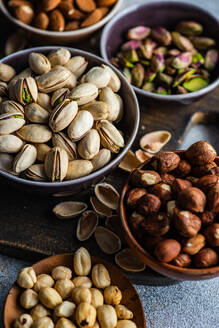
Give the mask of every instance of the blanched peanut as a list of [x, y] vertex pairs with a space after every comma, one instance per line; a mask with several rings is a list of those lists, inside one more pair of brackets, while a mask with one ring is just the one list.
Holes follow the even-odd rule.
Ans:
[[37, 280], [37, 278], [34, 269], [32, 267], [29, 267], [22, 269], [19, 273], [17, 277], [17, 282], [20, 287], [28, 289], [33, 287]]
[[72, 271], [68, 268], [64, 266], [59, 266], [57, 267], [52, 270], [52, 276], [54, 280], [65, 279], [71, 279], [72, 275]]
[[73, 284], [74, 282], [75, 287], [81, 286], [89, 288], [93, 287], [92, 286], [92, 281], [90, 280], [91, 279], [85, 276], [77, 276], [79, 277], [75, 277], [73, 280]]
[[30, 309], [32, 308], [38, 303], [39, 299], [38, 294], [34, 291], [31, 289], [27, 289], [21, 294], [20, 299], [20, 303], [22, 307], [26, 309]]
[[54, 324], [51, 318], [47, 317], [42, 317], [40, 318], [39, 318], [35, 321], [34, 322], [32, 326], [30, 327], [33, 328], [54, 328]]
[[91, 258], [89, 253], [85, 248], [81, 247], [75, 252], [74, 257], [73, 263], [74, 265], [74, 270], [77, 275], [82, 276], [86, 276], [90, 273], [91, 267]]
[[37, 304], [31, 311], [30, 313], [33, 320], [35, 320], [42, 317], [49, 316], [50, 316], [50, 311], [45, 307], [41, 304]]
[[108, 271], [103, 264], [97, 264], [93, 267], [92, 272], [92, 280], [95, 287], [100, 288], [104, 288], [110, 286], [110, 282], [111, 282], [110, 276]]
[[92, 298], [90, 290], [88, 288], [80, 286], [81, 287], [77, 287], [73, 288], [72, 295], [72, 299], [75, 304], [79, 304], [83, 302], [90, 303], [91, 303], [91, 298]]
[[44, 274], [42, 274], [37, 276], [37, 280], [35, 284], [34, 285], [33, 289], [37, 292], [39, 292], [42, 287], [53, 287], [54, 283], [54, 281], [50, 275]]
[[53, 309], [58, 305], [62, 303], [62, 299], [60, 295], [55, 289], [49, 287], [45, 287], [40, 289], [39, 298], [42, 304], [48, 308]]
[[[88, 328], [93, 327], [96, 321], [96, 310], [92, 305], [85, 302], [79, 304], [76, 310], [76, 319], [77, 323], [81, 328], [86, 327]], [[113, 328], [112, 326], [111, 328]]]
[[104, 298], [106, 303], [112, 305], [118, 305], [121, 301], [122, 297], [122, 293], [121, 292], [117, 286], [109, 286], [104, 289]]
[[67, 317], [72, 317], [76, 308], [76, 305], [73, 303], [69, 301], [65, 301], [59, 305], [55, 308], [54, 312], [57, 317], [64, 317], [69, 318]]
[[33, 321], [32, 317], [28, 314], [22, 314], [19, 318], [15, 320], [13, 327], [16, 328], [30, 328], [32, 325]]
[[116, 305], [115, 308], [117, 315], [118, 319], [131, 319], [133, 318], [133, 314], [132, 311], [129, 310], [126, 306], [122, 305], [118, 304], [120, 305]]
[[76, 327], [73, 322], [65, 318], [61, 318], [61, 320], [60, 318], [56, 324], [55, 328], [76, 328]]
[[91, 299], [91, 304], [96, 308], [97, 308], [102, 305], [103, 305], [104, 301], [103, 295], [102, 294], [99, 290], [95, 288], [91, 288], [90, 290], [92, 298]]
[[66, 299], [70, 297], [72, 293], [73, 287], [74, 289], [74, 284], [71, 280], [67, 279], [61, 279], [57, 281], [54, 287], [60, 295], [61, 295], [62, 299]]
[[119, 320], [117, 324], [116, 328], [137, 328], [136, 324], [132, 321], [130, 320]]
[[116, 327], [117, 323], [117, 317], [115, 309], [110, 305], [103, 305], [99, 307], [98, 306], [97, 312], [98, 320], [101, 326], [101, 328], [112, 328]]

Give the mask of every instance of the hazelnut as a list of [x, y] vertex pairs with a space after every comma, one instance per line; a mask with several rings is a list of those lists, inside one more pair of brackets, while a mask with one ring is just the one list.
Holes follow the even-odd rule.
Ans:
[[167, 214], [170, 215], [168, 216], [172, 218], [174, 216], [176, 205], [176, 201], [174, 200], [172, 200], [168, 202], [166, 206], [167, 206]]
[[172, 185], [172, 189], [174, 193], [178, 194], [181, 191], [185, 189], [187, 189], [191, 187], [192, 187], [192, 183], [190, 181], [177, 178], [176, 178], [173, 183]]
[[215, 213], [208, 211], [203, 212], [200, 216], [200, 220], [201, 219], [203, 225], [206, 226], [207, 226], [213, 223], [215, 218]]
[[172, 186], [173, 182], [174, 182], [175, 178], [173, 175], [166, 173], [165, 173], [161, 175], [161, 178], [162, 182], [171, 186]]
[[141, 188], [135, 188], [131, 190], [128, 193], [126, 203], [127, 201], [127, 205], [133, 208], [135, 207], [139, 199], [147, 193], [145, 189]]
[[192, 262], [191, 257], [187, 254], [182, 253], [178, 255], [172, 262], [172, 264], [177, 266], [180, 267], [187, 267], [191, 266]]
[[20, 296], [20, 303], [22, 307], [26, 309], [30, 309], [37, 305], [39, 298], [37, 293], [31, 289], [26, 289]]
[[139, 185], [143, 187], [146, 187], [154, 185], [160, 182], [161, 181], [161, 177], [160, 176], [157, 172], [149, 170], [143, 170], [137, 169], [133, 171], [131, 178], [131, 182], [135, 185]]
[[185, 153], [186, 158], [188, 159], [191, 164], [198, 165], [203, 165], [210, 162], [213, 162], [216, 156], [216, 151], [213, 147], [212, 145], [211, 145], [207, 142], [203, 140], [202, 140], [193, 144], [189, 147]]
[[210, 174], [212, 169], [214, 169], [216, 167], [216, 163], [215, 162], [211, 162], [200, 166], [194, 166], [192, 167], [192, 171], [193, 175], [197, 177], [201, 177], [205, 175]]
[[33, 321], [32, 317], [28, 314], [22, 314], [20, 317], [15, 320], [13, 327], [16, 328], [30, 328], [32, 326], [33, 322]]
[[105, 303], [112, 305], [116, 305], [120, 304], [122, 298], [122, 294], [118, 287], [116, 286], [109, 286], [104, 289], [104, 297]]
[[205, 207], [206, 203], [206, 197], [204, 193], [199, 189], [195, 187], [190, 187], [190, 188], [182, 190], [178, 195], [178, 199], [177, 199], [179, 206], [180, 207], [187, 210], [198, 213], [204, 212]]
[[158, 260], [162, 262], [167, 262], [165, 263], [171, 262], [174, 258], [178, 256], [181, 250], [181, 246], [179, 242], [173, 239], [167, 239], [158, 243], [155, 249], [154, 253]]
[[43, 287], [53, 287], [54, 283], [54, 281], [50, 275], [44, 274], [42, 274], [37, 276], [37, 281], [34, 285], [33, 289], [37, 292], [39, 292], [39, 290]]
[[201, 250], [195, 255], [194, 260], [195, 266], [199, 268], [204, 268], [214, 266], [218, 263], [218, 255], [213, 249], [209, 248], [204, 248]]
[[65, 279], [71, 279], [72, 275], [72, 271], [68, 268], [64, 266], [59, 266], [57, 267], [52, 270], [52, 276], [54, 280]]
[[139, 213], [145, 216], [149, 215], [150, 213], [154, 213], [159, 211], [161, 205], [161, 201], [160, 200], [156, 195], [150, 194], [146, 194], [145, 196], [141, 197], [140, 201], [139, 199], [137, 210], [139, 211]]
[[191, 171], [191, 166], [189, 162], [185, 160], [180, 160], [180, 161], [176, 170], [176, 175], [180, 177], [185, 177], [189, 175]]
[[59, 293], [63, 300], [64, 300], [70, 297], [72, 293], [73, 287], [74, 289], [74, 284], [71, 280], [67, 279], [61, 279], [57, 281], [54, 287], [55, 290]]
[[203, 235], [199, 234], [197, 234], [197, 235], [187, 240], [183, 246], [182, 251], [190, 255], [194, 255], [200, 251], [205, 245], [205, 237]]
[[29, 267], [22, 269], [19, 273], [17, 277], [17, 282], [20, 287], [28, 289], [33, 287], [37, 280], [37, 278], [34, 269], [32, 267]]
[[211, 191], [209, 191], [207, 196], [208, 200], [208, 206], [211, 212], [212, 211], [218, 213], [219, 211], [219, 184], [216, 185], [209, 190]]
[[168, 184], [160, 183], [151, 188], [151, 193], [152, 193], [158, 196], [162, 202], [163, 203], [164, 203], [172, 199], [171, 187]]
[[219, 177], [218, 177], [215, 175], [207, 175], [202, 177], [198, 180], [197, 187], [199, 188], [204, 192], [206, 193], [219, 182]]
[[161, 174], [170, 172], [177, 168], [178, 165], [180, 161], [180, 158], [176, 153], [172, 152], [164, 151], [162, 152], [161, 152], [155, 156], [154, 157], [151, 164], [155, 170], [159, 171]]
[[170, 225], [169, 219], [166, 213], [160, 213], [162, 212], [158, 213], [155, 213], [150, 215], [146, 218], [142, 224], [142, 229], [147, 233], [154, 236], [161, 236], [165, 234], [169, 231]]
[[175, 214], [173, 222], [174, 222], [175, 229], [177, 230], [179, 234], [185, 237], [192, 237], [196, 235], [201, 228], [201, 221], [199, 217], [188, 211], [180, 211], [180, 210], [176, 208], [175, 210]]
[[219, 223], [213, 223], [205, 228], [204, 233], [205, 236], [210, 246], [215, 247], [219, 246]]

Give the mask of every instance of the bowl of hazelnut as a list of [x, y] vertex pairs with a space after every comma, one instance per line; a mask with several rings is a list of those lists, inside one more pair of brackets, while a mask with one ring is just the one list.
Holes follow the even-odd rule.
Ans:
[[127, 242], [139, 258], [147, 265], [156, 271], [171, 278], [179, 280], [199, 280], [213, 278], [219, 276], [219, 173], [219, 159], [214, 148], [207, 142], [202, 140], [192, 144], [186, 151], [162, 151], [133, 170], [123, 189], [120, 202], [121, 221], [125, 232]]

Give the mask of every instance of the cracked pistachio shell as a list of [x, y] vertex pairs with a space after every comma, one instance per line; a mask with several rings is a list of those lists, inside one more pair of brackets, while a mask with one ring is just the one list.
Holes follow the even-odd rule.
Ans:
[[30, 124], [23, 126], [20, 130], [16, 132], [17, 136], [21, 138], [23, 140], [27, 142], [36, 143], [45, 143], [49, 141], [52, 137], [52, 133], [50, 129], [45, 125], [37, 124]]
[[3, 153], [16, 153], [21, 149], [23, 145], [23, 141], [19, 138], [14, 135], [8, 134], [10, 135], [1, 135], [0, 138], [0, 152]]
[[37, 78], [37, 84], [39, 91], [43, 92], [44, 93], [49, 93], [61, 88], [65, 86], [68, 81], [71, 77], [71, 72], [65, 69], [62, 69], [59, 68], [52, 70], [42, 75]]
[[115, 255], [115, 261], [118, 266], [125, 270], [129, 272], [140, 272], [145, 270], [146, 265], [139, 260], [132, 251], [131, 249], [127, 248], [125, 249], [124, 249]]
[[73, 73], [69, 71], [71, 75], [70, 76], [70, 77], [67, 81], [65, 85], [65, 87], [70, 89], [74, 88], [77, 84], [77, 78]]
[[16, 72], [13, 67], [6, 64], [0, 63], [0, 80], [6, 82], [10, 81], [16, 74]]
[[24, 105], [27, 104], [34, 102], [36, 102], [38, 96], [38, 92], [37, 85], [34, 78], [30, 77], [25, 77], [27, 78], [19, 78], [16, 83], [14, 87], [16, 98], [20, 103]]
[[66, 176], [68, 168], [68, 156], [65, 150], [59, 147], [53, 147], [47, 154], [45, 160], [45, 171], [46, 175], [52, 182], [59, 181], [63, 181]]
[[13, 166], [13, 162], [14, 158], [13, 155], [6, 153], [0, 153], [0, 169], [3, 170], [4, 170], [8, 172], [12, 171]]
[[95, 231], [95, 235], [94, 233], [95, 239], [96, 241], [101, 250], [106, 254], [113, 254], [121, 250], [121, 241], [119, 237], [113, 232], [112, 231], [101, 226], [98, 226]]
[[85, 82], [94, 84], [99, 89], [101, 89], [105, 87], [109, 84], [111, 77], [111, 75], [107, 69], [103, 68], [98, 66], [99, 67], [94, 67], [89, 70], [83, 77], [83, 83]]
[[7, 97], [8, 95], [8, 87], [7, 83], [0, 81], [0, 96], [3, 97]]
[[173, 32], [171, 33], [172, 37], [172, 40], [176, 47], [182, 51], [193, 51], [194, 49], [194, 47], [191, 41], [186, 37], [177, 32]]
[[116, 328], [117, 326], [117, 317], [116, 312], [113, 306], [104, 304], [104, 305], [98, 307], [97, 312], [98, 320], [102, 328]]
[[54, 131], [52, 132], [58, 132], [65, 129], [72, 122], [76, 115], [78, 111], [78, 105], [76, 101], [72, 101], [68, 99], [65, 99], [61, 104], [57, 105], [53, 111], [50, 116], [49, 123], [50, 128]]
[[118, 208], [119, 202], [119, 198], [120, 196], [116, 189], [111, 185], [107, 183], [100, 183], [96, 185], [94, 189], [95, 194], [99, 201], [109, 208], [115, 210]]
[[92, 172], [93, 168], [91, 161], [87, 160], [74, 160], [69, 162], [67, 174], [65, 179], [67, 180], [71, 180], [79, 178], [85, 176], [89, 175]]
[[49, 53], [47, 57], [50, 62], [52, 66], [53, 67], [57, 65], [66, 65], [71, 57], [71, 54], [69, 50], [64, 48], [58, 48], [60, 49], [53, 50]]
[[71, 219], [79, 215], [84, 212], [87, 208], [87, 206], [86, 204], [82, 202], [77, 202], [70, 201], [66, 202], [62, 202], [58, 204], [53, 208], [53, 212], [56, 216], [57, 218], [62, 219]]
[[65, 66], [68, 69], [78, 78], [79, 77], [83, 74], [87, 67], [88, 63], [85, 59], [84, 57], [80, 56], [74, 56], [69, 60]]
[[74, 253], [73, 264], [75, 273], [79, 276], [86, 276], [90, 274], [92, 264], [91, 263], [91, 257], [87, 249], [83, 247], [81, 247]]
[[93, 171], [95, 171], [101, 168], [107, 164], [110, 161], [111, 157], [111, 153], [109, 149], [104, 148], [100, 150], [96, 156], [95, 155], [91, 161], [93, 166]]
[[2, 114], [5, 113], [16, 113], [20, 112], [23, 116], [24, 112], [24, 109], [22, 105], [17, 102], [16, 102], [12, 100], [7, 100], [3, 102], [2, 102], [0, 106], [0, 110]]
[[73, 120], [69, 126], [67, 131], [69, 138], [73, 141], [77, 141], [84, 137], [88, 131], [92, 128], [94, 120], [92, 115], [90, 112], [83, 110], [82, 110], [78, 112], [76, 116]]
[[118, 153], [120, 150], [120, 148], [124, 147], [125, 143], [124, 142], [124, 138], [113, 124], [106, 120], [102, 120], [96, 123], [96, 128], [100, 135], [101, 141], [102, 146], [108, 149], [112, 152], [114, 153]]
[[81, 110], [85, 110], [90, 112], [92, 115], [95, 121], [98, 121], [103, 119], [107, 119], [109, 114], [110, 108], [109, 110], [109, 105], [102, 101], [95, 101], [95, 100], [91, 102], [80, 107]]
[[67, 96], [71, 99], [75, 101], [77, 101], [78, 105], [83, 105], [88, 103], [97, 98], [98, 94], [98, 89], [95, 84], [89, 83], [82, 83], [71, 90], [69, 95]]
[[33, 123], [47, 123], [49, 119], [49, 114], [46, 110], [36, 103], [32, 103], [28, 105], [26, 105], [25, 110], [25, 114], [28, 120]]
[[122, 119], [123, 113], [123, 101], [121, 97], [117, 94], [112, 91], [113, 90], [108, 87], [105, 88], [101, 90], [99, 97], [100, 101], [105, 102], [109, 107], [109, 111], [108, 120], [118, 122]]
[[52, 107], [50, 101], [50, 95], [49, 95], [45, 93], [38, 93], [38, 95], [36, 103], [39, 104], [39, 105], [50, 113], [52, 112]]
[[20, 173], [22, 172], [31, 166], [36, 160], [37, 155], [37, 151], [36, 149], [33, 145], [29, 144], [25, 144], [18, 154], [16, 156], [14, 160], [13, 169], [16, 173]]
[[31, 52], [28, 58], [28, 62], [30, 67], [32, 71], [38, 75], [41, 75], [50, 71], [51, 67], [51, 66], [50, 62], [46, 56], [41, 53], [37, 53]]
[[41, 162], [44, 162], [45, 160], [46, 155], [51, 148], [51, 146], [50, 148], [47, 144], [41, 143], [39, 144], [35, 144], [35, 146], [37, 150], [37, 160]]
[[69, 161], [71, 161], [77, 159], [77, 148], [76, 143], [72, 142], [65, 133], [61, 132], [60, 132], [53, 134], [52, 140], [53, 146], [57, 146], [64, 149], [66, 152], [68, 156]]
[[0, 135], [3, 135], [12, 133], [20, 129], [25, 123], [24, 117], [20, 112], [10, 113], [1, 114], [0, 117]]
[[95, 212], [99, 214], [101, 216], [107, 217], [111, 217], [113, 212], [112, 211], [109, 207], [106, 206], [95, 197], [90, 196], [92, 197], [90, 197], [90, 202]]
[[156, 131], [145, 134], [140, 140], [140, 147], [144, 150], [152, 154], [159, 152], [169, 141], [171, 138], [171, 134], [169, 131], [159, 130], [161, 131]]
[[44, 164], [32, 164], [27, 170], [25, 176], [30, 179], [36, 181], [47, 181], [47, 178], [45, 173]]
[[88, 160], [91, 159], [96, 155], [97, 155], [100, 149], [100, 137], [98, 133], [95, 129], [91, 129], [79, 143], [78, 148], [78, 152], [81, 157]]
[[135, 168], [139, 166], [141, 163], [136, 156], [133, 151], [129, 150], [121, 162], [120, 161], [119, 168], [125, 171], [130, 172]]
[[98, 224], [99, 220], [98, 214], [93, 211], [88, 210], [82, 214], [78, 222], [77, 229], [77, 236], [78, 240], [83, 241], [87, 240], [91, 237], [95, 230]]
[[121, 87], [121, 82], [118, 76], [117, 75], [109, 66], [102, 64], [101, 66], [106, 70], [109, 72], [110, 76], [110, 80], [107, 86], [111, 88], [113, 91], [114, 92], [118, 92]]
[[52, 106], [56, 106], [62, 103], [66, 98], [69, 92], [69, 89], [67, 88], [63, 88], [56, 90], [52, 95], [51, 100], [51, 104]]

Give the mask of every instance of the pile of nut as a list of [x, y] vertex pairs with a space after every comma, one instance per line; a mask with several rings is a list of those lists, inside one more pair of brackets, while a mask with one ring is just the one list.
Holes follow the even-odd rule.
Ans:
[[111, 153], [118, 153], [125, 144], [122, 132], [115, 127], [114, 123], [118, 123], [122, 119], [123, 113], [123, 99], [117, 94], [121, 85], [120, 80], [110, 67], [104, 65], [92, 67], [85, 73], [88, 63], [83, 56], [72, 56], [68, 49], [61, 48], [50, 52], [47, 57], [41, 53], [31, 53], [28, 59], [29, 67], [17, 75], [13, 67], [0, 62], [0, 94], [1, 98], [0, 111], [0, 168], [13, 174], [37, 181], [59, 181], [76, 179], [85, 176], [107, 164], [111, 158]]
[[136, 238], [140, 243], [149, 253], [154, 254], [159, 261], [169, 263], [181, 267], [189, 267], [204, 268], [218, 265], [219, 227], [219, 168], [215, 161], [216, 155], [216, 151], [210, 144], [205, 141], [200, 141], [190, 146], [185, 152], [176, 152], [164, 151], [159, 153], [153, 157], [140, 169], [135, 169], [131, 175], [129, 189], [126, 196], [127, 212], [130, 226]]
[[78, 327], [85, 328], [137, 328], [136, 324], [132, 321], [133, 313], [124, 305], [120, 304], [122, 297], [122, 293], [118, 287], [111, 285], [111, 277], [106, 267], [102, 264], [95, 264], [92, 268], [91, 258], [89, 252], [84, 248], [80, 248], [75, 252], [73, 262], [74, 271], [72, 280], [72, 271], [69, 267], [61, 266], [55, 267], [50, 274], [43, 274], [37, 275], [32, 267], [28, 267], [21, 270], [18, 275], [17, 280], [18, 285], [25, 290], [20, 294], [20, 303], [22, 307], [31, 312], [23, 314], [14, 321], [14, 328], [74, 328]]
[[32, 25], [37, 28], [44, 30], [49, 30], [58, 32], [75, 30], [93, 25], [100, 21], [104, 17], [106, 16], [111, 8], [118, 0], [74, 0], [41, 0], [39, 1], [35, 0], [9, 0], [7, 4], [9, 9], [16, 18], [25, 24]]
[[177, 24], [174, 31], [170, 32], [165, 28], [160, 26], [152, 28], [141, 26], [134, 27], [127, 32], [127, 41], [122, 45], [115, 58], [111, 59], [112, 64], [119, 68], [129, 81], [133, 85], [146, 91], [164, 95], [171, 94], [184, 94], [196, 91], [205, 87], [211, 82], [211, 73], [216, 67], [219, 55], [215, 48], [217, 43], [211, 38], [204, 36], [200, 36], [203, 32], [203, 26], [197, 22], [193, 21], [182, 21]]

